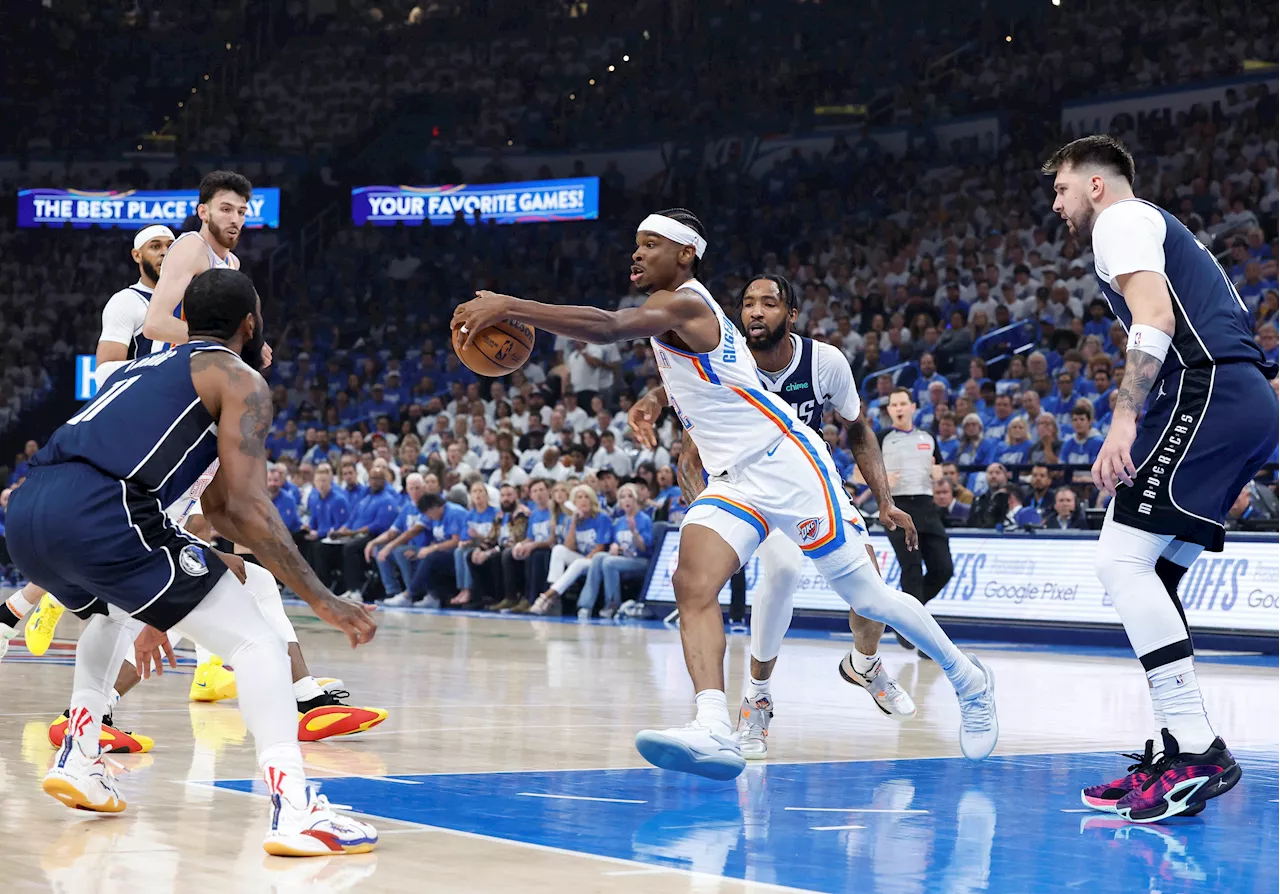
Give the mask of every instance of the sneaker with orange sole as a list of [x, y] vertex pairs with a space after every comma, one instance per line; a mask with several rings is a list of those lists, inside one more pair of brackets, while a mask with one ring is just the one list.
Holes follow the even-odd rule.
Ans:
[[[133, 754], [143, 754], [151, 751], [155, 741], [149, 737], [114, 728], [112, 715], [108, 714], [102, 718], [102, 726], [99, 740], [102, 753]], [[61, 714], [48, 728], [48, 740], [56, 748], [62, 748], [69, 723], [69, 711]]]
[[386, 709], [349, 706], [341, 701], [351, 696], [346, 690], [327, 691], [312, 699], [298, 702], [299, 721], [298, 740], [305, 742], [317, 741], [334, 736], [350, 735], [366, 731], [378, 725], [388, 717]]

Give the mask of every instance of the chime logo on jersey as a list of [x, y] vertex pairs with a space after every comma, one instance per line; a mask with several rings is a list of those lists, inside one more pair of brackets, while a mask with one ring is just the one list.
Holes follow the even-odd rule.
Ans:
[[183, 548], [179, 554], [179, 564], [186, 575], [194, 577], [208, 574], [208, 568], [203, 554], [199, 547], [192, 545]]
[[806, 542], [810, 542], [816, 539], [819, 535], [823, 520], [820, 518], [815, 517], [802, 520], [797, 523], [797, 529], [802, 541]]

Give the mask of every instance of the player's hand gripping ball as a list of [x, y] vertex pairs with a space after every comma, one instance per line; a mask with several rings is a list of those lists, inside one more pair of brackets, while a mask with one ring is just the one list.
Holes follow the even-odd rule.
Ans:
[[478, 375], [489, 377], [501, 377], [517, 370], [528, 361], [534, 343], [535, 331], [525, 324], [503, 317], [500, 310], [504, 297], [481, 291], [477, 298], [458, 307], [452, 322], [452, 342], [455, 352], [465, 366]]

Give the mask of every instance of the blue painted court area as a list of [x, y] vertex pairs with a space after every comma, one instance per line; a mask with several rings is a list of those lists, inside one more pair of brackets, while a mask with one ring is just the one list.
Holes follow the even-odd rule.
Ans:
[[[508, 840], [810, 891], [900, 894], [1063, 891], [1274, 892], [1280, 882], [1276, 748], [1236, 752], [1246, 774], [1239, 785], [1197, 817], [1150, 825], [1130, 824], [1080, 806], [1078, 788], [1122, 774], [1126, 761], [1112, 754], [998, 756], [978, 765], [961, 759], [751, 765], [736, 782], [718, 783], [646, 769], [404, 776], [326, 780], [324, 790], [329, 798], [366, 814]], [[230, 780], [214, 783], [221, 788], [262, 792], [259, 782]]]

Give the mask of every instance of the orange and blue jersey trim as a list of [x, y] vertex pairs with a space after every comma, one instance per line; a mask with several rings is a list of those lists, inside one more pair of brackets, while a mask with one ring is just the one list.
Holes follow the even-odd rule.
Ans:
[[695, 507], [701, 505], [708, 505], [722, 510], [750, 524], [756, 531], [762, 542], [769, 534], [769, 526], [765, 518], [759, 513], [748, 505], [720, 496], [700, 496], [689, 506], [690, 512]]
[[771, 420], [780, 430], [784, 437], [799, 447], [813, 470], [822, 481], [828, 521], [827, 532], [813, 543], [801, 545], [802, 550], [814, 559], [821, 558], [843, 545], [846, 539], [842, 517], [837, 508], [838, 502], [835, 488], [827, 473], [822, 460], [808, 440], [807, 435], [796, 432], [785, 417], [774, 407], [769, 397], [757, 390], [732, 387], [733, 391]]
[[720, 385], [721, 381], [713, 369], [710, 355], [705, 353], [701, 354], [688, 352], [674, 347], [654, 337], [653, 341], [662, 346], [662, 348], [690, 361], [695, 371], [702, 380], [714, 385]]

